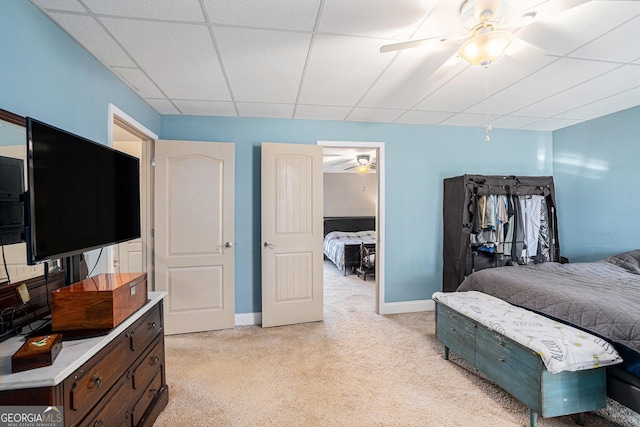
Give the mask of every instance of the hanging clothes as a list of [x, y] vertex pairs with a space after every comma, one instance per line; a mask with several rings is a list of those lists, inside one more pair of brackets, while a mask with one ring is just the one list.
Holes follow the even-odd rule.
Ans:
[[523, 259], [534, 258], [537, 254], [539, 237], [540, 223], [540, 213], [542, 196], [537, 195], [520, 197], [520, 204], [523, 221], [524, 240], [524, 254], [522, 255]]

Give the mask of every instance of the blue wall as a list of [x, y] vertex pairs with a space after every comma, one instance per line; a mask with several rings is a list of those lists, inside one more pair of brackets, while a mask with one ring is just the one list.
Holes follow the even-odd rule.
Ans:
[[447, 177], [468, 173], [489, 174], [552, 175], [552, 136], [550, 132], [493, 130], [490, 144], [484, 142], [484, 129], [477, 128], [275, 119], [252, 119], [182, 116], [162, 116], [161, 138], [225, 142], [234, 142], [236, 146], [236, 312], [241, 313], [261, 311], [260, 255], [260, 145], [261, 141], [308, 144], [315, 144], [317, 140], [384, 142], [386, 154], [386, 289], [385, 302], [393, 302], [430, 299], [433, 292], [441, 289], [442, 267], [442, 180]]
[[108, 132], [108, 104], [112, 103], [152, 131], [158, 134], [161, 116], [127, 86], [29, 2], [25, 0], [1, 0], [0, 5], [0, 51], [2, 55], [0, 62], [0, 108], [24, 116], [30, 116], [90, 139], [107, 144]]
[[640, 229], [638, 218], [640, 211], [640, 106], [553, 132], [554, 150], [554, 177], [557, 195], [561, 252], [572, 261], [592, 261], [625, 251], [640, 248]]
[[552, 134], [548, 132], [493, 130], [491, 143], [484, 143], [483, 128], [474, 128], [320, 121], [169, 116], [161, 117], [132, 91], [26, 0], [1, 0], [0, 5], [0, 50], [3, 54], [0, 70], [0, 108], [22, 115], [33, 117], [102, 143], [107, 142], [108, 103], [112, 103], [164, 139], [183, 139], [236, 142], [236, 312], [261, 312], [260, 281], [260, 143], [264, 141], [314, 144], [318, 140], [348, 140], [386, 143], [386, 302], [429, 299], [432, 293], [441, 288], [442, 250], [442, 179], [465, 173], [550, 175], [552, 171]]

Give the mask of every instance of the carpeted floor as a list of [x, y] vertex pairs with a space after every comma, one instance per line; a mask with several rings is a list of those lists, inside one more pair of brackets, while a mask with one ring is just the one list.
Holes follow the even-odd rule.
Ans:
[[[255, 326], [240, 327], [230, 330], [166, 337], [166, 370], [170, 396], [169, 404], [156, 423], [157, 427], [199, 426], [529, 426], [528, 409], [480, 375], [453, 354], [451, 362], [443, 360], [443, 347], [436, 339], [433, 312], [381, 316], [374, 313], [375, 285], [371, 278], [366, 282], [353, 276], [344, 277], [332, 264], [325, 262], [325, 320], [321, 322], [265, 329]], [[610, 401], [608, 408], [586, 415], [586, 426], [640, 426], [640, 415]], [[538, 426], [575, 426], [575, 416], [539, 419]]]

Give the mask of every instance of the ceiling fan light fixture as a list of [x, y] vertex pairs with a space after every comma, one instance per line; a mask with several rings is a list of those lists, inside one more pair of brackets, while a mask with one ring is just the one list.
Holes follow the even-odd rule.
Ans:
[[356, 171], [361, 174], [364, 174], [368, 172], [370, 168], [371, 167], [367, 164], [361, 164], [356, 167]]
[[512, 40], [513, 36], [511, 32], [504, 30], [498, 30], [491, 28], [484, 27], [477, 30], [472, 37], [463, 44], [458, 51], [458, 55], [467, 61], [470, 65], [477, 65], [486, 66], [496, 61], [502, 56]]

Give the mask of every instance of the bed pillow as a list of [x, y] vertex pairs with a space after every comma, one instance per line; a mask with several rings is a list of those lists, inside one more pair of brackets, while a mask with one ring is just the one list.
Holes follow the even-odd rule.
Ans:
[[607, 258], [603, 260], [625, 269], [630, 272], [636, 274], [640, 274], [640, 250], [635, 250], [620, 254]]

